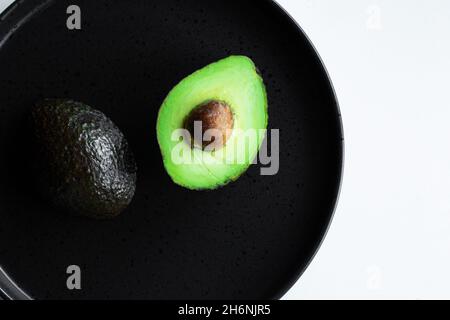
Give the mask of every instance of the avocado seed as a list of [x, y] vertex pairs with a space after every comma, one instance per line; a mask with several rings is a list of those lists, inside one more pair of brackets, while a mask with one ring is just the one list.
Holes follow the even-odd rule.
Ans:
[[226, 143], [231, 135], [234, 123], [234, 119], [232, 111], [229, 105], [222, 101], [211, 100], [194, 108], [185, 120], [185, 127], [193, 138], [191, 142], [192, 147], [205, 148], [216, 150], [222, 148]]

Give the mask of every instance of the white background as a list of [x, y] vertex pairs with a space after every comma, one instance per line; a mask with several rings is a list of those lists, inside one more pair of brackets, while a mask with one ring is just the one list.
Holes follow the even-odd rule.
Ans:
[[[450, 70], [450, 0], [279, 0], [280, 4], [297, 20], [317, 48], [331, 76], [341, 105], [346, 141], [346, 166], [342, 193], [334, 221], [320, 251], [302, 278], [285, 297], [285, 299], [347, 298], [368, 299], [404, 298], [411, 299], [450, 298]], [[0, 0], [0, 11], [5, 8], [12, 0]]]

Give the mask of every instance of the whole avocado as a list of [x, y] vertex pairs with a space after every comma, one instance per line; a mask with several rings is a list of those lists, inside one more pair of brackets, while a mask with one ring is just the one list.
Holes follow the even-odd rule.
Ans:
[[136, 189], [137, 169], [134, 157], [123, 134], [111, 120], [101, 112], [79, 102], [61, 99], [47, 99], [38, 103], [33, 110], [31, 119], [35, 139], [34, 157], [33, 161], [37, 176], [37, 186], [44, 196], [56, 206], [74, 214], [100, 219], [112, 218], [120, 214], [131, 202]]

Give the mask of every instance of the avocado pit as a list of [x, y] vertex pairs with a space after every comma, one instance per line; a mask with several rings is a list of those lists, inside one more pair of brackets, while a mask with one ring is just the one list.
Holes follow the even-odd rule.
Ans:
[[195, 107], [185, 120], [185, 128], [189, 131], [191, 139], [191, 146], [205, 150], [207, 146], [210, 149], [220, 149], [226, 144], [232, 133], [234, 122], [234, 117], [231, 107], [225, 102], [216, 100], [212, 100]]

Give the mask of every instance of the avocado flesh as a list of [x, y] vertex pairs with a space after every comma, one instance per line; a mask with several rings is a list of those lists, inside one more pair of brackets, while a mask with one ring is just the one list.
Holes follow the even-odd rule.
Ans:
[[133, 198], [136, 186], [136, 165], [133, 155], [123, 134], [108, 117], [101, 112], [79, 102], [59, 99], [47, 99], [37, 104], [32, 113], [32, 123], [34, 131], [35, 144], [34, 157], [34, 166], [37, 177], [37, 186], [40, 192], [56, 206], [74, 214], [100, 219], [112, 218], [121, 213], [129, 204]]
[[[268, 119], [266, 90], [262, 79], [258, 73], [254, 63], [249, 58], [242, 56], [232, 56], [207, 66], [184, 79], [172, 89], [160, 108], [157, 125], [157, 136], [166, 170], [175, 183], [187, 188], [195, 190], [206, 189], [215, 189], [239, 178], [249, 167], [257, 155], [264, 138], [264, 131], [267, 127]], [[183, 152], [190, 153], [192, 157], [198, 161], [194, 163], [176, 163], [172, 158], [172, 151], [180, 146], [178, 141], [172, 141], [171, 137], [174, 130], [182, 128], [187, 115], [194, 109], [201, 104], [211, 100], [224, 101], [231, 107], [234, 117], [234, 126], [232, 134], [221, 152], [209, 152], [184, 144]], [[242, 152], [236, 152], [237, 145], [242, 142], [243, 137], [238, 133], [249, 129], [256, 130], [256, 143], [251, 145]]]

